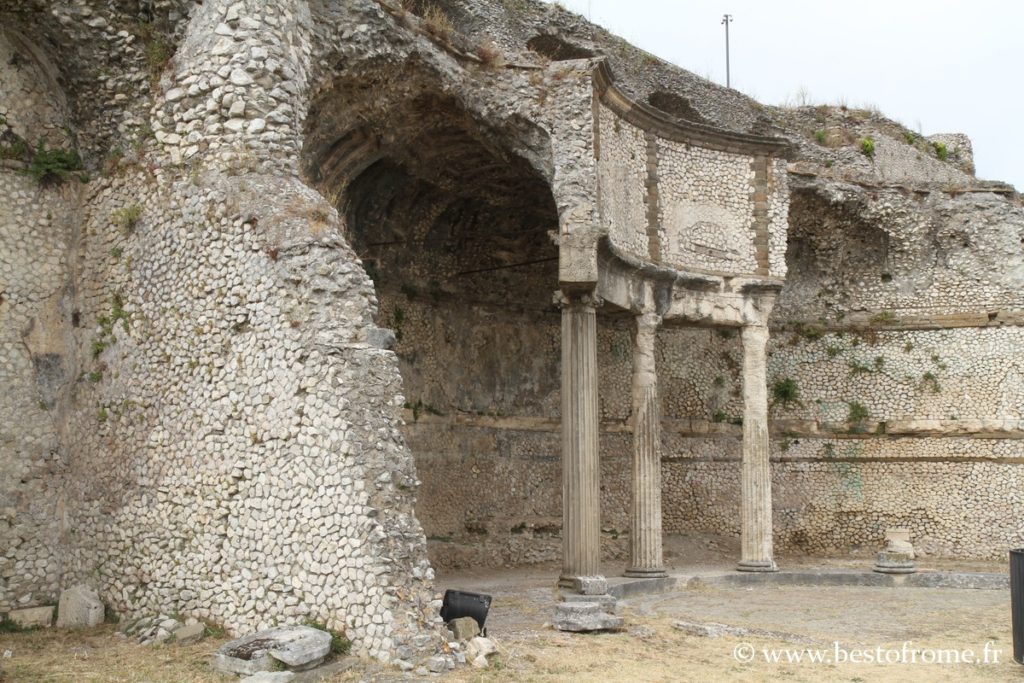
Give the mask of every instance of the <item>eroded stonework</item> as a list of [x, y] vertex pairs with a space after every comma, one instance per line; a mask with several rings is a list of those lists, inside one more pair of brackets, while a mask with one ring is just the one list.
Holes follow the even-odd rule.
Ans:
[[[439, 644], [432, 568], [557, 561], [563, 528], [560, 317], [551, 292], [599, 288], [609, 296], [594, 304], [600, 459], [600, 539], [604, 558], [626, 566], [632, 502], [634, 315], [666, 314], [654, 345], [661, 430], [661, 520], [669, 533], [740, 534], [740, 469], [745, 358], [740, 329], [768, 325], [766, 380], [776, 548], [813, 554], [878, 548], [887, 527], [908, 527], [917, 553], [991, 559], [1024, 540], [1015, 512], [1024, 493], [1021, 347], [1024, 210], [1013, 188], [975, 179], [969, 141], [959, 135], [922, 138], [875, 114], [826, 108], [772, 109], [654, 59], [558, 7], [531, 2], [438, 2], [451, 27], [426, 18], [426, 4], [365, 0], [324, 4], [302, 0], [117, 3], [22, 0], [0, 7], [0, 375], [0, 611], [54, 602], [61, 587], [89, 583], [114, 610], [127, 615], [173, 611], [223, 624], [236, 633], [310, 619], [347, 632], [358, 652], [386, 660], [428, 657]], [[41, 184], [34, 178], [44, 149], [79, 150], [85, 165]]]

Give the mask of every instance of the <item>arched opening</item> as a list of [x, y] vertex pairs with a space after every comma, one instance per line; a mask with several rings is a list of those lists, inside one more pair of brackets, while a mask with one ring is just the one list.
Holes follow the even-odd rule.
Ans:
[[[512, 150], [543, 149], [545, 134], [524, 124], [516, 134], [483, 126], [457, 100], [428, 87], [411, 94], [404, 83], [402, 94], [394, 99], [373, 88], [374, 102], [320, 103], [311, 113], [313, 128], [307, 138], [308, 170], [325, 196], [332, 197], [346, 224], [348, 238], [375, 284], [379, 305], [376, 324], [394, 331], [393, 346], [403, 379], [407, 442], [415, 459], [420, 482], [415, 511], [427, 535], [431, 562], [440, 569], [558, 559], [561, 501], [554, 486], [559, 480], [559, 312], [551, 302], [557, 283], [558, 250], [550, 235], [558, 228], [557, 210], [546, 176], [535, 167], [544, 161], [543, 152], [528, 160]], [[346, 86], [345, 98], [361, 90]], [[355, 127], [334, 124], [345, 121], [359, 122]]]

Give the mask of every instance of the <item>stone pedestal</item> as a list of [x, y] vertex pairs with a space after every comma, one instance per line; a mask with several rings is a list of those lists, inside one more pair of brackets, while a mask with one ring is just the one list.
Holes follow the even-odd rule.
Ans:
[[905, 528], [890, 528], [886, 530], [887, 547], [879, 553], [873, 571], [881, 573], [894, 574], [905, 574], [917, 572], [914, 562], [915, 555], [913, 547], [910, 541], [910, 530]]
[[637, 317], [637, 329], [634, 339], [633, 396], [633, 437], [634, 451], [632, 467], [632, 484], [631, 547], [630, 564], [624, 575], [631, 577], [650, 578], [667, 576], [663, 563], [662, 536], [660, 444], [660, 415], [655, 356], [656, 333], [662, 319], [655, 314], [647, 313]]
[[767, 326], [751, 325], [742, 328], [744, 413], [741, 476], [741, 557], [737, 570], [768, 572], [778, 570], [773, 558], [771, 477], [769, 462], [769, 447], [766, 363]]
[[600, 578], [600, 509], [598, 432], [599, 424], [598, 405], [596, 311], [600, 301], [591, 295], [555, 296], [562, 309], [562, 373], [561, 396], [563, 496], [563, 566], [558, 585], [574, 588], [582, 577]]

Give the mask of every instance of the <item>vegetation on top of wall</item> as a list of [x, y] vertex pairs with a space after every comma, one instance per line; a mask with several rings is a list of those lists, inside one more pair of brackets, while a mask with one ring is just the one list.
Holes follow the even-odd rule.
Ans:
[[932, 143], [935, 151], [938, 158], [943, 161], [947, 160], [948, 156], [948, 149], [945, 143], [936, 141]]
[[[67, 179], [76, 171], [82, 171], [84, 167], [77, 151], [73, 149], [69, 150], [58, 148], [47, 148], [45, 140], [40, 139], [33, 153], [26, 173], [31, 176], [42, 186], [58, 185]], [[80, 178], [83, 182], [88, 178], [83, 173]]]
[[809, 341], [814, 341], [820, 339], [825, 335], [826, 331], [823, 326], [812, 323], [807, 323], [802, 321], [793, 324], [794, 335], [790, 340], [790, 345], [796, 345], [802, 339]]
[[487, 41], [478, 44], [475, 50], [475, 54], [485, 66], [497, 67], [502, 65], [504, 61], [503, 53], [500, 47], [492, 41]]
[[875, 148], [875, 143], [872, 137], [868, 136], [869, 137], [862, 138], [860, 142], [860, 149], [864, 155], [870, 158], [874, 158]]
[[[432, 35], [443, 40], [448, 40], [455, 31], [454, 26], [450, 18], [440, 6], [431, 3], [422, 8], [422, 11], [418, 12], [423, 22], [425, 30]], [[407, 3], [414, 8], [420, 3]]]

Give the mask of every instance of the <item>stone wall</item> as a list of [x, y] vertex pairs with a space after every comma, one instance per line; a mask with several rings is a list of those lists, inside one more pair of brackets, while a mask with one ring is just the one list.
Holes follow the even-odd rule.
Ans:
[[[385, 658], [417, 628], [430, 597], [422, 533], [409, 511], [414, 474], [397, 427], [399, 382], [393, 355], [366, 342], [373, 297], [368, 280], [329, 223], [316, 235], [269, 247], [254, 225], [262, 214], [273, 224], [303, 225], [310, 211], [332, 211], [309, 189], [252, 174], [229, 181], [212, 174], [197, 181], [182, 176], [159, 187], [138, 176], [90, 182], [81, 249], [83, 265], [78, 301], [84, 329], [77, 339], [86, 377], [75, 385], [67, 439], [76, 454], [67, 467], [68, 528], [66, 580], [94, 581], [114, 608], [128, 615], [173, 610], [224, 624], [236, 632], [308, 618], [346, 631], [362, 652]], [[138, 206], [140, 217], [132, 226], [117, 225], [118, 211]]]
[[52, 78], [52, 66], [20, 39], [0, 33], [0, 80], [0, 382], [5, 388], [0, 399], [0, 613], [19, 606], [54, 600], [59, 591], [63, 558], [59, 549], [64, 508], [62, 491], [64, 455], [61, 448], [58, 414], [65, 399], [65, 383], [77, 373], [75, 360], [69, 351], [67, 332], [73, 319], [70, 246], [75, 234], [75, 207], [79, 185], [73, 178], [63, 187], [42, 187], [26, 173], [24, 146], [60, 147], [67, 143], [68, 110], [63, 94]]
[[[684, 267], [790, 274], [773, 319], [769, 382], [791, 379], [793, 388], [775, 396], [773, 467], [779, 547], [799, 552], [837, 553], [878, 544], [886, 525], [908, 525], [922, 551], [962, 557], [995, 557], [1022, 539], [1015, 514], [1021, 492], [1021, 240], [1024, 236], [1019, 199], [969, 176], [965, 141], [943, 137], [960, 158], [947, 161], [878, 117], [766, 112], [741, 96], [660, 64], [646, 71], [620, 61], [629, 50], [554, 6], [526, 3], [514, 12], [493, 3], [442, 2], [461, 29], [445, 36], [399, 5], [364, 0], [313, 6], [299, 0], [152, 2], [140, 14], [85, 0], [48, 7], [17, 0], [0, 13], [29, 38], [0, 37], [0, 375], [8, 388], [0, 402], [0, 609], [53, 602], [60, 587], [85, 580], [123, 615], [170, 610], [219, 622], [236, 631], [309, 618], [346, 631], [357, 651], [383, 659], [412, 658], [440, 644], [428, 552], [439, 567], [550, 561], [560, 553], [559, 322], [550, 296], [563, 276], [558, 249], [585, 251], [606, 229], [625, 252]], [[741, 392], [739, 339], [726, 330], [663, 329], [657, 347], [664, 426], [664, 515], [668, 532], [738, 533]], [[599, 321], [603, 541], [607, 558], [623, 559], [629, 503], [631, 322], [605, 307]], [[744, 135], [783, 124], [799, 157], [792, 166], [752, 151], [691, 148], [595, 107], [594, 68], [609, 51], [634, 101], [665, 104], [664, 87], [687, 89], [686, 117]], [[46, 188], [24, 173], [40, 138], [49, 146], [83, 150], [91, 182], [77, 172]], [[524, 47], [532, 37], [555, 30], [586, 46], [553, 63]], [[711, 201], [724, 207], [699, 242], [684, 235]], [[507, 53], [488, 65], [470, 38], [494, 35]], [[868, 133], [878, 142], [872, 159], [855, 146]], [[804, 129], [824, 124], [826, 145]], [[66, 50], [55, 64], [38, 47]]]

